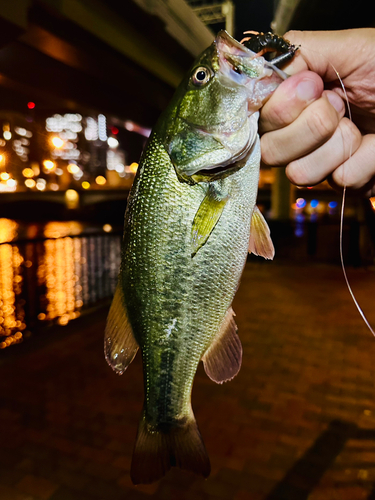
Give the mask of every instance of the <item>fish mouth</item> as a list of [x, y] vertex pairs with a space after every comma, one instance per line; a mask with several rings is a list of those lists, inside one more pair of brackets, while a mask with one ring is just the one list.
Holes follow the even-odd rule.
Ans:
[[213, 181], [218, 179], [222, 179], [231, 175], [242, 168], [245, 164], [253, 149], [256, 141], [252, 141], [250, 137], [248, 142], [244, 148], [236, 155], [229, 160], [220, 164], [214, 166], [210, 168], [201, 169], [191, 176], [191, 179], [196, 182], [209, 181]]
[[227, 161], [209, 168], [202, 169], [197, 172], [197, 174], [204, 174], [202, 175], [214, 174], [222, 172], [225, 172], [228, 168], [232, 168], [243, 160], [247, 158], [250, 151], [253, 145], [250, 137], [247, 143], [242, 150], [232, 157]]

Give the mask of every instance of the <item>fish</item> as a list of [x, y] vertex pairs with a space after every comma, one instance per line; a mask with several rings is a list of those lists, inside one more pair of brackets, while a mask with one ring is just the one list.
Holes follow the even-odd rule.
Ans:
[[258, 133], [259, 109], [284, 78], [271, 64], [235, 40], [226, 31], [220, 31], [212, 44], [196, 60], [157, 122], [144, 149], [127, 202], [119, 279], [107, 320], [104, 347], [106, 360], [117, 374], [123, 374], [140, 349], [142, 357], [144, 380], [144, 402], [133, 453], [130, 475], [134, 484], [151, 483], [163, 477], [173, 465], [207, 477], [210, 473], [210, 461], [193, 413], [191, 402], [192, 385], [200, 360], [209, 378], [220, 384], [231, 379], [239, 372], [242, 359], [242, 346], [237, 330], [232, 304], [249, 252], [271, 260], [275, 254], [268, 226], [256, 203], [260, 165], [260, 145]]

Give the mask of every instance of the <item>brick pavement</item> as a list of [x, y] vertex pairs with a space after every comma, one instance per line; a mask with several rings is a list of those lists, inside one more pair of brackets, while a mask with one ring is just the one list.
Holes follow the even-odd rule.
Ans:
[[[9, 348], [0, 363], [0, 500], [145, 500], [149, 499], [214, 500], [344, 500], [375, 499], [375, 340], [365, 327], [346, 290], [340, 268], [321, 265], [286, 265], [251, 260], [248, 264], [234, 306], [244, 350], [244, 361], [239, 375], [232, 382], [219, 386], [210, 381], [200, 366], [193, 389], [193, 408], [211, 459], [212, 473], [207, 481], [175, 468], [162, 480], [152, 485], [133, 487], [129, 477], [130, 460], [142, 402], [142, 381], [139, 355], [122, 377], [117, 376], [106, 366], [102, 351], [105, 310], [79, 319], [65, 327], [56, 328], [26, 344]], [[375, 324], [373, 297], [375, 271], [348, 269], [352, 285], [371, 322]]]

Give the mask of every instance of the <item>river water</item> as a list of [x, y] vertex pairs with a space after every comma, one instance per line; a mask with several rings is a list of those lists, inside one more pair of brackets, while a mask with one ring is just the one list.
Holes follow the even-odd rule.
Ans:
[[63, 325], [76, 318], [86, 309], [95, 306], [112, 297], [116, 284], [120, 264], [121, 244], [121, 229], [114, 230], [110, 225], [101, 226], [89, 225], [75, 221], [63, 222], [49, 222], [45, 224], [25, 224], [9, 219], [0, 219], [0, 350], [18, 343], [30, 336], [32, 331], [44, 325], [56, 323]]

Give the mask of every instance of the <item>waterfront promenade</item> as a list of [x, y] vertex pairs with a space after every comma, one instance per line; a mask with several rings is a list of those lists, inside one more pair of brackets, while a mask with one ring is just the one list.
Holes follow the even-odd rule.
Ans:
[[[142, 404], [142, 375], [139, 355], [122, 377], [115, 375], [105, 363], [102, 346], [106, 309], [79, 318], [65, 327], [55, 327], [22, 345], [10, 347], [0, 359], [0, 500], [344, 500], [375, 499], [375, 340], [362, 321], [348, 293], [340, 267], [324, 265], [296, 265], [251, 260], [247, 265], [234, 305], [244, 350], [244, 361], [239, 375], [229, 383], [218, 385], [209, 380], [200, 365], [193, 388], [193, 408], [211, 460], [212, 475], [206, 480], [174, 468], [163, 480], [151, 485], [133, 487], [129, 476], [130, 460]], [[375, 325], [375, 269], [352, 269], [348, 271], [353, 288], [371, 323]]]

